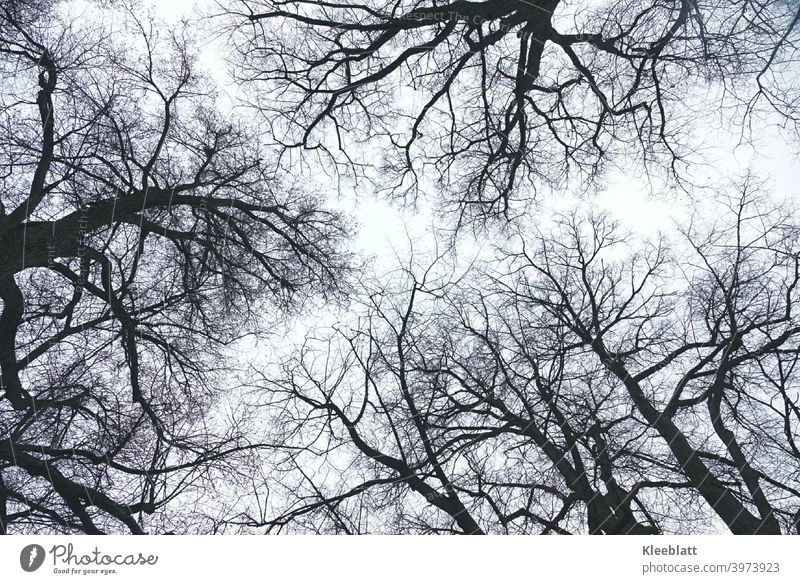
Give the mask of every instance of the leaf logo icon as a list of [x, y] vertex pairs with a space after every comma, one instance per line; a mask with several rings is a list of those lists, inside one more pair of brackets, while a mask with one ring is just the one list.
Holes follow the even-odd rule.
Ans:
[[23, 570], [27, 572], [33, 572], [39, 569], [44, 562], [46, 554], [44, 548], [37, 544], [30, 544], [23, 548], [20, 554], [20, 564]]

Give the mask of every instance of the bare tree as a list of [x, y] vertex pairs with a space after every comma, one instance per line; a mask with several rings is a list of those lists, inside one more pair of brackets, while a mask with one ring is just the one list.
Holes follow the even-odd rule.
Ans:
[[487, 264], [476, 276], [459, 280], [405, 269], [405, 291], [377, 288], [367, 295], [365, 317], [327, 337], [311, 339], [275, 375], [265, 377], [266, 401], [281, 408], [273, 437], [286, 448], [276, 462], [276, 478], [291, 506], [271, 516], [249, 517], [251, 526], [299, 530], [488, 533], [591, 533], [624, 534], [714, 532], [725, 528], [737, 534], [796, 533], [800, 504], [798, 383], [794, 370], [800, 350], [800, 326], [796, 313], [800, 258], [799, 227], [789, 212], [768, 207], [749, 181], [739, 196], [718, 201], [722, 212], [713, 224], [694, 218], [674, 241], [635, 242], [605, 215], [576, 214], [558, 219], [552, 230], [522, 232], [518, 246], [507, 242], [499, 249], [499, 264]]
[[[748, 114], [765, 105], [792, 122], [795, 96], [788, 70], [794, 58], [798, 6], [781, 0], [627, 0], [578, 10], [559, 0], [452, 2], [243, 1], [223, 4], [236, 41], [241, 73], [269, 127], [217, 106], [217, 91], [199, 69], [186, 27], [164, 30], [135, 10], [115, 9], [100, 22], [61, 3], [12, 0], [0, 6], [0, 361], [0, 533], [202, 532], [655, 534], [720, 531], [772, 534], [800, 532], [800, 407], [798, 403], [800, 228], [791, 211], [769, 204], [752, 178], [695, 213], [671, 234], [649, 242], [625, 234], [609, 216], [588, 211], [505, 226], [491, 260], [457, 270], [458, 250], [447, 249], [422, 268], [414, 255], [394, 272], [351, 282], [346, 219], [282, 173], [288, 148], [315, 149], [358, 174], [395, 173], [388, 189], [403, 195], [437, 180], [447, 201], [466, 217], [511, 213], [519, 184], [556, 183], [574, 171], [591, 178], [617, 152], [678, 168], [686, 88], [701, 77], [718, 83]], [[284, 314], [352, 294], [354, 312], [331, 329], [319, 328], [252, 380], [236, 345], [244, 336], [267, 334], [269, 312]], [[265, 134], [280, 141], [277, 153], [265, 145]]]
[[346, 232], [341, 216], [324, 210], [315, 196], [281, 185], [252, 131], [234, 116], [216, 113], [212, 85], [198, 70], [185, 31], [163, 31], [131, 12], [126, 17], [130, 35], [83, 14], [70, 16], [68, 7], [16, 0], [0, 6], [0, 74], [3, 78], [0, 114], [0, 532], [101, 532], [188, 529], [198, 516], [160, 513], [170, 503], [191, 492], [196, 505], [202, 491], [242, 475], [255, 444], [244, 433], [245, 418], [220, 423], [214, 413], [222, 398], [225, 346], [255, 328], [252, 316], [257, 307], [296, 305], [313, 293], [335, 296], [348, 259], [337, 249]]
[[706, 105], [711, 113], [721, 104], [744, 106], [746, 115], [764, 106], [796, 121], [796, 75], [785, 72], [796, 60], [799, 12], [796, 4], [782, 0], [668, 0], [654, 2], [639, 0], [567, 3], [560, 0], [370, 0], [365, 2], [300, 0], [219, 2], [231, 19], [241, 65], [240, 78], [254, 88], [253, 104], [273, 123], [275, 137], [287, 148], [305, 148], [325, 153], [357, 174], [373, 172], [359, 159], [357, 147], [365, 141], [382, 153], [377, 183], [404, 197], [435, 182], [445, 198], [442, 204], [471, 216], [517, 213], [511, 203], [545, 184], [562, 186], [567, 176], [593, 178], [606, 161], [623, 159], [650, 168], [654, 162], [680, 178], [688, 151], [685, 123], [697, 119], [699, 101], [689, 98], [698, 83], [721, 87], [722, 101]]

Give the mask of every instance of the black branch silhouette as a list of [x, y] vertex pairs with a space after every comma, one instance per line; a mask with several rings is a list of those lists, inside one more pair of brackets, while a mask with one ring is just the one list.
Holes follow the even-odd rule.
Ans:
[[338, 248], [347, 231], [342, 216], [324, 209], [316, 197], [281, 184], [246, 124], [214, 111], [212, 87], [195, 69], [191, 47], [177, 29], [165, 38], [147, 21], [128, 13], [133, 39], [128, 47], [84, 21], [57, 22], [39, 2], [5, 2], [0, 9], [0, 67], [5, 78], [0, 113], [0, 300], [0, 533], [26, 531], [95, 533], [190, 528], [176, 517], [158, 517], [166, 504], [208, 486], [209, 476], [243, 473], [251, 452], [260, 447], [243, 432], [244, 418], [225, 425], [213, 422], [213, 406], [220, 398], [225, 346], [246, 332], [256, 307], [265, 303], [288, 309], [312, 293], [335, 296], [348, 259]]
[[364, 296], [362, 318], [328, 333], [315, 332], [274, 374], [264, 377], [265, 400], [279, 410], [272, 439], [287, 448], [275, 464], [290, 507], [265, 518], [249, 517], [252, 526], [313, 532], [642, 534], [706, 532], [726, 528], [736, 534], [796, 533], [800, 498], [796, 364], [800, 355], [797, 287], [800, 280], [799, 224], [787, 211], [769, 207], [751, 185], [736, 197], [719, 200], [720, 218], [712, 225], [696, 219], [672, 241], [634, 242], [607, 215], [582, 213], [561, 217], [551, 231], [525, 230], [471, 277], [453, 278], [440, 257], [424, 271], [407, 265], [394, 284], [376, 283]]
[[[724, 88], [725, 104], [742, 106], [745, 117], [763, 106], [796, 123], [796, 87], [785, 67], [796, 61], [800, 12], [795, 4], [781, 0], [672, 0], [664, 1], [626, 0], [584, 4], [550, 0], [369, 0], [364, 2], [300, 0], [244, 0], [225, 7], [238, 51], [240, 81], [252, 88], [251, 104], [272, 121], [276, 139], [287, 148], [303, 148], [324, 153], [356, 175], [377, 173], [377, 183], [398, 197], [409, 198], [434, 183], [442, 193], [441, 206], [457, 213], [460, 221], [519, 213], [514, 200], [528, 198], [546, 184], [560, 188], [568, 177], [591, 181], [612, 159], [638, 160], [645, 169], [667, 169], [672, 177], [683, 180], [685, 162], [690, 153], [686, 133], [688, 97], [698, 84]], [[382, 165], [377, 171], [360, 163], [355, 151], [365, 142], [380, 150]]]
[[[787, 127], [796, 122], [798, 4], [784, 0], [677, 0], [570, 3], [559, 0], [220, 0], [214, 17], [162, 27], [136, 4], [85, 5], [57, 1], [7, 0], [0, 5], [0, 482], [0, 533], [299, 533], [538, 534], [800, 533], [800, 316], [800, 224], [792, 205], [781, 205], [753, 173], [734, 181], [724, 194], [697, 187], [690, 212], [658, 238], [630, 235], [585, 197], [564, 215], [534, 213], [524, 202], [545, 186], [568, 194], [591, 189], [611, 162], [684, 180], [699, 86], [754, 133], [775, 120]], [[436, 197], [434, 236], [388, 267], [356, 251], [355, 223], [341, 210], [359, 197], [365, 179], [401, 200]], [[194, 32], [213, 33], [219, 66], [230, 65], [236, 84], [218, 88], [202, 69]]]

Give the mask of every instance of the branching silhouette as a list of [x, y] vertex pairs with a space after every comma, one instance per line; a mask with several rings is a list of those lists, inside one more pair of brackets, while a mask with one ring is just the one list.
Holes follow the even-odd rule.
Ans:
[[0, 67], [5, 78], [0, 109], [0, 299], [0, 531], [140, 532], [176, 524], [176, 518], [157, 519], [157, 511], [216, 472], [241, 473], [254, 445], [236, 423], [220, 424], [210, 417], [222, 386], [224, 346], [244, 334], [254, 309], [264, 303], [288, 307], [313, 292], [334, 295], [347, 258], [336, 250], [346, 231], [340, 216], [324, 210], [313, 196], [281, 186], [245, 125], [214, 111], [211, 85], [197, 72], [189, 44], [178, 29], [165, 37], [132, 13], [127, 15], [134, 34], [116, 40], [88, 19], [60, 20], [52, 17], [41, 3], [21, 1], [0, 6]]
[[[543, 186], [573, 193], [578, 176], [587, 187], [615, 160], [649, 173], [660, 167], [682, 181], [692, 125], [702, 123], [698, 87], [748, 125], [765, 113], [786, 126], [796, 123], [798, 4], [784, 0], [676, 0], [569, 3], [558, 0], [219, 0], [216, 17], [197, 21], [227, 33], [213, 38], [239, 84], [220, 89], [202, 72], [191, 25], [160, 26], [138, 6], [72, 3], [7, 0], [0, 5], [0, 476], [0, 533], [373, 533], [534, 534], [800, 533], [800, 407], [798, 403], [800, 224], [791, 205], [780, 205], [751, 174], [720, 195], [697, 189], [693, 212], [660, 237], [633, 236], [584, 198], [571, 214], [545, 215], [520, 204]], [[318, 195], [307, 169], [320, 170], [320, 183], [366, 178], [400, 199], [436, 195], [450, 248], [399, 254], [393, 271], [378, 261], [355, 276], [354, 229], [332, 192]], [[456, 230], [445, 211], [481, 230]]]
[[712, 224], [695, 219], [674, 241], [638, 242], [628, 239], [607, 215], [577, 213], [557, 219], [554, 229], [522, 231], [519, 242], [501, 246], [498, 259], [461, 282], [405, 267], [403, 288], [377, 288], [366, 297], [364, 316], [356, 323], [307, 340], [277, 373], [263, 379], [273, 406], [280, 406], [273, 439], [286, 445], [285, 457], [276, 465], [293, 506], [254, 526], [315, 532], [512, 533], [585, 533], [628, 534], [710, 532], [726, 528], [736, 534], [796, 533], [800, 498], [796, 362], [800, 354], [797, 287], [800, 276], [799, 224], [785, 211], [769, 207], [749, 182], [738, 197], [719, 200], [719, 218]]
[[[370, 0], [365, 2], [298, 0], [242, 0], [236, 3], [221, 3], [238, 46], [240, 80], [253, 90], [252, 104], [272, 122], [276, 139], [287, 148], [304, 148], [325, 153], [357, 175], [366, 174], [397, 196], [408, 197], [435, 184], [442, 192], [442, 207], [459, 212], [461, 220], [518, 212], [512, 204], [544, 184], [562, 188], [568, 175], [591, 180], [609, 160], [637, 161], [645, 170], [667, 168], [674, 177], [683, 178], [687, 146], [687, 112], [698, 112], [690, 96], [700, 83], [709, 86], [708, 95], [721, 93], [727, 106], [742, 106], [745, 117], [764, 106], [796, 122], [796, 76], [785, 72], [795, 60], [800, 16], [797, 5], [783, 0], [688, 0], [569, 3], [558, 0]], [[360, 161], [357, 149], [363, 142], [380, 149], [382, 165], [377, 169]]]

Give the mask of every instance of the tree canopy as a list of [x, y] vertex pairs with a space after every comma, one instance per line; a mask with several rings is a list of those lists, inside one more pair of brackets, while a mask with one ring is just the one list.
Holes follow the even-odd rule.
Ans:
[[433, 183], [441, 191], [442, 205], [467, 219], [514, 213], [513, 201], [545, 185], [562, 189], [568, 177], [593, 180], [611, 161], [637, 161], [645, 172], [666, 170], [680, 180], [690, 149], [686, 125], [712, 92], [693, 95], [698, 85], [718, 87], [717, 98], [705, 109], [739, 108], [739, 121], [767, 108], [794, 124], [797, 119], [797, 75], [791, 67], [797, 60], [799, 6], [783, 0], [640, 0], [568, 2], [564, 0], [371, 0], [367, 1], [243, 0], [228, 8], [235, 27], [241, 80], [254, 86], [253, 102], [275, 126], [277, 139], [287, 148], [322, 150], [358, 175], [375, 169], [361, 167], [354, 152], [364, 143], [380, 150], [379, 185], [404, 198]]
[[[9, 0], [0, 5], [0, 474], [0, 533], [402, 533], [535, 534], [800, 533], [800, 322], [797, 307], [800, 276], [800, 230], [794, 201], [782, 199], [754, 172], [732, 167], [728, 183], [686, 194], [677, 188], [694, 179], [696, 136], [713, 112], [738, 129], [744, 142], [776, 125], [797, 145], [799, 5], [786, 0], [444, 0], [221, 0], [193, 22], [161, 22], [136, 0], [111, 3]], [[665, 174], [666, 195], [690, 210], [658, 234], [630, 233], [592, 198], [613, 167], [630, 179]], [[391, 257], [357, 246], [359, 214], [358, 205], [378, 193], [391, 203], [430, 202], [431, 234]], [[570, 203], [560, 210], [541, 204], [545, 190]]]
[[[745, 188], [738, 196], [721, 198], [719, 221], [698, 223], [666, 240], [635, 241], [607, 215], [580, 212], [557, 218], [553, 229], [521, 231], [515, 244], [497, 248], [497, 258], [459, 277], [441, 256], [426, 266], [402, 266], [391, 285], [378, 281], [365, 292], [360, 318], [327, 334], [310, 336], [262, 387], [276, 415], [274, 441], [286, 444], [281, 466], [291, 506], [274, 517], [252, 524], [278, 531], [288, 525], [330, 532], [655, 534], [707, 532], [714, 524], [738, 534], [797, 533], [800, 516], [800, 414], [794, 370], [800, 354], [796, 304], [800, 262], [797, 220]], [[302, 469], [322, 467], [311, 476]]]
[[235, 424], [221, 425], [205, 418], [221, 392], [223, 346], [247, 331], [247, 320], [266, 302], [285, 306], [316, 290], [332, 294], [347, 263], [338, 246], [347, 231], [341, 217], [321, 206], [315, 196], [280, 184], [247, 124], [215, 110], [209, 81], [196, 71], [193, 51], [182, 31], [159, 32], [130, 12], [127, 23], [133, 31], [129, 47], [96, 24], [41, 13], [37, 2], [12, 2], [0, 8], [0, 63], [5, 81], [0, 108], [0, 297], [3, 303], [0, 318], [0, 529], [142, 533], [149, 515], [198, 484], [213, 470], [235, 470], [254, 446]]

